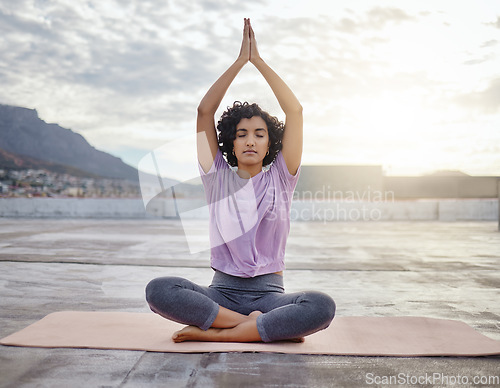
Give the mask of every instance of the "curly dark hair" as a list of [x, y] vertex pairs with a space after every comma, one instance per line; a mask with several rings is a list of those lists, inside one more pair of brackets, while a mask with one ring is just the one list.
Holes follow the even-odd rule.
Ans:
[[233, 152], [234, 147], [233, 143], [236, 138], [236, 125], [244, 118], [250, 119], [254, 116], [260, 116], [266, 123], [270, 142], [269, 153], [263, 160], [263, 165], [268, 165], [274, 161], [278, 153], [282, 148], [282, 141], [284, 130], [284, 123], [280, 121], [275, 117], [264, 111], [255, 103], [250, 104], [246, 102], [235, 101], [232, 107], [228, 107], [221, 117], [217, 125], [217, 129], [219, 132], [218, 139], [219, 147], [228, 162], [232, 167], [237, 166], [237, 159]]

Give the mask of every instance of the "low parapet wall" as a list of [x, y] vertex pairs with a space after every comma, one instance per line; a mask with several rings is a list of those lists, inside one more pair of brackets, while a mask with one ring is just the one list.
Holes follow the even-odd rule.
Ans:
[[5, 217], [63, 218], [146, 218], [147, 214], [144, 208], [143, 201], [139, 199], [71, 198], [0, 198], [0, 216]]
[[423, 200], [411, 201], [373, 202], [294, 202], [291, 213], [292, 219], [307, 221], [397, 221], [401, 220], [420, 221], [428, 220], [447, 221], [493, 221], [498, 220], [498, 200], [494, 199], [481, 200]]
[[[458, 199], [456, 200], [426, 200], [382, 202], [344, 201], [293, 201], [291, 215], [292, 221], [383, 221], [400, 220], [477, 221], [498, 221], [499, 213], [499, 199]], [[150, 203], [146, 212], [142, 199], [89, 199], [67, 198], [0, 198], [0, 217], [64, 218], [168, 218], [199, 219], [208, 218], [208, 209], [203, 199], [195, 200], [177, 199], [175, 203], [171, 199], [161, 200], [156, 200]]]

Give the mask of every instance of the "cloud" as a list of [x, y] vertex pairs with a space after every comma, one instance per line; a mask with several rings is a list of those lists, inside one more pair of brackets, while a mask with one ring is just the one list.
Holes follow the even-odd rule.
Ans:
[[[96, 92], [105, 94], [114, 93], [122, 101], [126, 98], [157, 98], [180, 92], [191, 94], [197, 92], [201, 85], [211, 85], [221, 69], [233, 60], [239, 48], [239, 41], [231, 37], [240, 36], [241, 30], [229, 27], [230, 36], [222, 39], [216, 29], [217, 23], [201, 23], [194, 15], [206, 12], [230, 12], [233, 8], [256, 7], [230, 0], [220, 3], [210, 0], [197, 2], [162, 2], [158, 1], [120, 2], [111, 7], [109, 2], [83, 3], [44, 3], [37, 19], [26, 27], [14, 18], [19, 25], [14, 33], [22, 32], [25, 40], [33, 43], [18, 46], [10, 35], [2, 52], [13, 53], [22, 59], [16, 71], [25, 75], [42, 74], [49, 84], [58, 82], [71, 88], [94, 88]], [[374, 7], [363, 13], [350, 12], [351, 19], [345, 18], [335, 23], [330, 15], [315, 18], [303, 17], [286, 19], [273, 16], [266, 19], [262, 29], [256, 33], [264, 38], [268, 48], [266, 55], [272, 63], [280, 63], [290, 82], [301, 80], [300, 86], [314, 101], [331, 97], [333, 93], [347, 97], [356, 93], [377, 80], [369, 80], [383, 63], [363, 59], [362, 53], [347, 40], [338, 34], [338, 30], [353, 32], [360, 29], [375, 30], [383, 28], [386, 24], [413, 20], [412, 16], [397, 8]], [[367, 37], [366, 43], [383, 43], [383, 38]], [[2, 74], [0, 69], [0, 77], [13, 78], [13, 71]], [[283, 61], [283, 52], [291, 54], [291, 61]], [[18, 14], [33, 14], [33, 10], [25, 9]], [[305, 69], [318, 76], [308, 77]], [[208, 49], [224, 46], [224, 50]]]
[[23, 34], [29, 34], [35, 36], [39, 35], [45, 36], [50, 35], [50, 31], [47, 26], [42, 24], [38, 21], [29, 19], [25, 17], [10, 13], [8, 13], [0, 9], [0, 31], [4, 37], [11, 34], [14, 31], [18, 32], [16, 35], [20, 35], [19, 31]]
[[389, 7], [381, 8], [383, 7], [375, 7], [368, 11], [367, 15], [368, 17], [368, 23], [374, 28], [383, 28], [387, 24], [392, 22], [395, 23], [400, 23], [406, 21], [412, 21], [416, 19], [409, 15], [401, 9]]
[[[16, 71], [27, 74], [43, 72], [47, 77], [64, 81], [68, 84], [75, 83], [113, 91], [122, 94], [147, 96], [181, 89], [188, 91], [197, 88], [203, 75], [211, 74], [211, 62], [207, 56], [208, 51], [194, 48], [176, 37], [176, 27], [170, 27], [163, 19], [163, 25], [159, 26], [159, 21], [149, 16], [164, 13], [168, 10], [160, 5], [164, 2], [144, 2], [140, 1], [129, 10], [117, 8], [123, 14], [118, 18], [111, 12], [101, 14], [102, 9], [97, 9], [93, 6], [84, 7], [74, 4], [52, 6], [44, 10], [45, 19], [38, 18], [37, 22], [15, 15], [0, 14], [0, 20], [8, 22], [2, 23], [4, 40], [1, 52], [12, 53], [10, 62], [17, 61]], [[217, 39], [211, 31], [205, 32], [202, 26], [189, 26], [191, 34], [198, 30], [207, 40], [206, 45], [213, 47]], [[170, 14], [169, 18], [176, 17]]]
[[347, 33], [356, 33], [360, 27], [360, 23], [359, 23], [354, 20], [350, 18], [342, 18], [340, 21], [335, 24], [337, 30]]
[[[406, 71], [389, 70], [390, 64], [383, 56], [366, 55], [368, 46], [372, 52], [373, 43], [371, 39], [358, 39], [354, 41], [339, 33], [331, 18], [323, 16], [316, 18], [296, 18], [289, 20], [266, 21], [265, 26], [272, 26], [274, 32], [262, 31], [266, 48], [265, 54], [271, 65], [278, 64], [280, 74], [282, 73], [301, 99], [325, 107], [336, 102], [362, 96], [375, 98], [382, 91], [402, 92], [414, 88], [427, 89], [430, 95], [441, 83], [431, 79], [426, 70]], [[387, 40], [379, 37], [375, 44], [383, 44]], [[294, 30], [293, 38], [290, 38], [290, 30]]]
[[482, 43], [480, 47], [483, 48], [495, 46], [498, 44], [498, 40], [492, 39], [494, 40], [489, 40]]
[[500, 28], [500, 16], [497, 16], [497, 17], [496, 21], [492, 22], [483, 23], [486, 25], [492, 26], [498, 28]]
[[490, 83], [488, 87], [480, 91], [461, 94], [455, 98], [455, 102], [461, 106], [470, 110], [478, 110], [487, 114], [494, 114], [500, 112], [500, 78], [495, 78]]
[[[490, 52], [486, 54], [481, 55], [483, 56], [479, 58], [474, 58], [463, 62], [463, 64], [468, 65], [474, 65], [481, 64], [485, 62], [493, 60], [497, 57], [494, 52]], [[485, 49], [496, 46], [499, 42], [495, 39], [493, 39], [483, 42], [480, 46], [480, 48]]]
[[353, 19], [349, 17], [345, 17], [335, 24], [336, 29], [339, 31], [352, 34], [357, 33], [363, 30], [380, 30], [390, 24], [398, 24], [404, 22], [417, 20], [416, 18], [408, 14], [404, 11], [398, 8], [390, 7], [374, 7], [366, 12], [363, 16]]
[[468, 60], [463, 62], [463, 64], [468, 65], [474, 65], [479, 64], [492, 60], [496, 58], [496, 55], [495, 55], [491, 53], [483, 56], [484, 57]]
[[[0, 5], [0, 28], [3, 38], [0, 42], [2, 57], [0, 61], [0, 77], [3, 87], [10, 86], [12, 93], [4, 89], [3, 102], [18, 101], [13, 104], [37, 107], [42, 113], [59, 111], [57, 121], [64, 125], [87, 131], [117, 126], [122, 123], [145, 119], [151, 121], [146, 127], [160, 127], [156, 123], [162, 120], [167, 128], [178, 127], [189, 117], [194, 117], [195, 110], [183, 96], [197, 94], [201, 85], [207, 85], [215, 79], [219, 70], [217, 59], [226, 55], [216, 55], [205, 47], [218, 47], [221, 40], [212, 28], [196, 22], [192, 14], [185, 14], [184, 2], [175, 2], [179, 9], [173, 9], [164, 1], [116, 2], [85, 3], [37, 2], [39, 8], [33, 7], [31, 2], [20, 2], [17, 8], [9, 10]], [[205, 42], [188, 42], [187, 37], [203, 38]], [[211, 2], [200, 2], [202, 8], [211, 6]]]

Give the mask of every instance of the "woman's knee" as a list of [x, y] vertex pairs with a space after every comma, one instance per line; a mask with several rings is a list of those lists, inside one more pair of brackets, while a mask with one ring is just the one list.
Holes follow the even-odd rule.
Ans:
[[306, 294], [308, 299], [314, 307], [314, 311], [318, 321], [322, 321], [326, 328], [328, 327], [335, 315], [336, 309], [336, 305], [333, 299], [328, 295], [322, 292], [313, 291]]
[[157, 304], [160, 299], [164, 302], [166, 297], [171, 293], [170, 290], [175, 287], [179, 285], [183, 279], [178, 277], [162, 277], [151, 280], [147, 285], [145, 291], [146, 297], [146, 301], [151, 305]]

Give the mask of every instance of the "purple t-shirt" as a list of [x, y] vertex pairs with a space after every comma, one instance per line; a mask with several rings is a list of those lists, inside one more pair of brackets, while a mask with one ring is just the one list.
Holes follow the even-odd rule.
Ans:
[[290, 174], [280, 151], [268, 171], [261, 172], [249, 179], [242, 179], [225, 161], [219, 149], [210, 170], [205, 174], [200, 164], [199, 168], [209, 208], [210, 219], [209, 230], [212, 268], [231, 275], [241, 277], [252, 277], [284, 270], [285, 247], [290, 227], [290, 208], [294, 190], [299, 177], [300, 168], [294, 176]]

